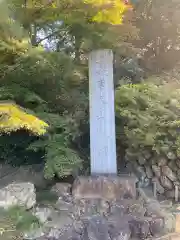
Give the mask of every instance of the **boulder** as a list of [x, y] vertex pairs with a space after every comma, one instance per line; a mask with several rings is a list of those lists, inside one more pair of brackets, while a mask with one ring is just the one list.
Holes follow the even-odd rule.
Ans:
[[165, 191], [165, 196], [169, 199], [174, 199], [175, 197], [175, 190], [173, 189], [174, 190], [169, 190]]
[[153, 178], [153, 182], [156, 183], [156, 189], [158, 193], [163, 194], [165, 190], [164, 191], [163, 185], [162, 187], [158, 179], [157, 178]]
[[178, 167], [176, 163], [176, 161], [170, 161], [168, 164], [168, 165], [170, 168], [170, 170], [171, 168], [173, 172], [177, 172], [178, 171]]
[[146, 162], [146, 158], [142, 156], [139, 156], [138, 161], [139, 165], [141, 165], [141, 166], [145, 164]]
[[180, 168], [180, 159], [177, 159], [176, 162], [177, 167]]
[[26, 182], [22, 183], [14, 183], [10, 184], [5, 187], [0, 189], [0, 207], [1, 207], [6, 209], [12, 206], [22, 206], [26, 208], [27, 209], [31, 209], [36, 203], [36, 196], [34, 184]]
[[172, 181], [177, 181], [177, 179], [175, 175], [171, 169], [167, 166], [162, 166], [161, 171], [162, 171], [162, 175], [167, 177]]
[[166, 158], [160, 157], [162, 158], [159, 158], [157, 162], [158, 162], [158, 166], [161, 167], [167, 165], [167, 161], [168, 162]]
[[172, 190], [173, 189], [173, 185], [172, 181], [171, 181], [165, 176], [161, 176], [160, 179], [161, 184], [165, 189]]
[[153, 177], [153, 173], [151, 167], [149, 166], [145, 166], [145, 169], [147, 177], [150, 179]]
[[153, 219], [152, 217], [152, 221], [151, 219], [149, 226], [150, 224], [150, 232], [152, 236], [156, 236], [160, 234], [161, 233], [163, 233], [164, 229], [164, 219], [161, 217], [154, 217]]
[[67, 195], [70, 195], [71, 185], [72, 184], [66, 183], [57, 183], [52, 187], [51, 191], [57, 194], [59, 198], [60, 197], [65, 196]]
[[45, 208], [41, 207], [36, 207], [35, 209], [34, 207], [32, 214], [33, 212], [33, 215], [37, 217], [40, 221], [41, 223], [45, 223], [51, 215], [52, 214], [52, 210], [50, 208], [44, 207]]
[[150, 231], [150, 227], [149, 222], [147, 218], [134, 218], [130, 221], [129, 222], [131, 232], [131, 236], [134, 238], [141, 239], [147, 239], [148, 235], [149, 237]]
[[177, 159], [176, 158], [176, 155], [172, 152], [168, 152], [167, 155], [168, 159], [173, 160]]
[[155, 177], [160, 178], [161, 174], [161, 170], [159, 166], [155, 165], [152, 165], [152, 170], [154, 173]]

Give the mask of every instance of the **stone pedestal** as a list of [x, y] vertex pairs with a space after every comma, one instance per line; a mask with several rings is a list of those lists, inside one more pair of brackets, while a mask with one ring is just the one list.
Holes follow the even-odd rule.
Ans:
[[136, 184], [137, 180], [138, 179], [133, 176], [125, 175], [121, 176], [99, 176], [81, 177], [77, 178], [74, 183], [73, 186], [72, 192], [75, 199], [103, 199], [108, 201], [112, 201], [129, 198], [134, 199], [136, 199]]
[[134, 176], [124, 175], [122, 176], [98, 176], [80, 177], [76, 179], [73, 185], [72, 189], [72, 193], [74, 201], [77, 210], [77, 215], [82, 216], [90, 216], [94, 214], [108, 215], [111, 211], [112, 206], [117, 202], [124, 199], [136, 199], [136, 184], [137, 180]]

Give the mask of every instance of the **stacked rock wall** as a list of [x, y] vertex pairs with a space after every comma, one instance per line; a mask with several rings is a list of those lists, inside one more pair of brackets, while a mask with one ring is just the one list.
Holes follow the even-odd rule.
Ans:
[[178, 159], [172, 154], [174, 153], [169, 154], [169, 158], [167, 157], [159, 157], [139, 158], [139, 159], [135, 161], [131, 161], [131, 171], [133, 171], [138, 178], [139, 180], [139, 186], [142, 187], [147, 187], [153, 184], [153, 182], [156, 182], [156, 186], [157, 190], [158, 193], [167, 197], [168, 198], [174, 198], [175, 196], [175, 185], [180, 185], [180, 159]]

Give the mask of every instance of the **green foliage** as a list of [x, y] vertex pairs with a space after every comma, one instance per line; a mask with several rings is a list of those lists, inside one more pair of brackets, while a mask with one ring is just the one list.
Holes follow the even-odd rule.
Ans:
[[167, 155], [171, 152], [179, 156], [180, 142], [179, 143], [180, 112], [180, 85], [175, 86], [169, 84], [161, 85], [157, 85], [150, 83], [143, 83], [135, 85], [122, 85], [116, 92], [116, 114], [122, 125], [117, 128], [122, 135], [122, 128], [124, 128], [125, 140], [125, 145], [128, 147], [126, 152], [128, 159], [136, 159], [144, 153], [148, 151], [156, 155]]
[[86, 94], [84, 91], [82, 82], [83, 70], [80, 78], [77, 74], [79, 70], [68, 56], [58, 53], [48, 53], [42, 52], [32, 56], [24, 57], [15, 69], [7, 71], [0, 84], [0, 100], [10, 99], [24, 107], [33, 110], [36, 116], [48, 123], [48, 133], [43, 138], [33, 138], [26, 133], [22, 132], [13, 136], [11, 133], [9, 141], [6, 136], [2, 136], [0, 141], [1, 155], [1, 159], [5, 160], [14, 165], [25, 163], [25, 164], [45, 161], [45, 178], [52, 178], [55, 176], [62, 177], [73, 174], [82, 165], [82, 161], [76, 152], [72, 148], [72, 143], [81, 133], [79, 127], [85, 114], [84, 111], [88, 102], [84, 101]]
[[36, 151], [40, 149], [44, 149], [46, 153], [45, 157], [46, 161], [45, 166], [44, 172], [45, 170], [45, 178], [50, 179], [51, 179], [56, 176], [60, 178], [65, 177], [71, 175], [80, 168], [82, 161], [76, 152], [69, 148], [68, 144], [64, 137], [63, 138], [63, 134], [54, 134], [49, 136], [47, 140], [41, 140], [37, 141], [30, 145], [28, 149], [30, 149]]
[[14, 207], [9, 208], [8, 210], [0, 209], [0, 230], [1, 232], [0, 239], [7, 240], [17, 239], [18, 240], [23, 240], [23, 233], [24, 231], [28, 231], [32, 229], [36, 228], [40, 226], [40, 223], [38, 219], [28, 211], [21, 207], [14, 206]]
[[16, 206], [8, 209], [6, 213], [9, 218], [13, 221], [16, 227], [16, 229], [23, 231], [25, 231], [30, 230], [30, 229], [39, 227], [40, 223], [37, 217], [35, 216], [30, 212], [21, 207]]

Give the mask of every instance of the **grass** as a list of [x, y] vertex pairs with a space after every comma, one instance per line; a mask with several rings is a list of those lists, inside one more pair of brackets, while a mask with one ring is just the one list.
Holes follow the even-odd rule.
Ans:
[[0, 240], [22, 240], [23, 238], [23, 232], [28, 231], [32, 229], [38, 228], [40, 225], [38, 218], [33, 215], [28, 211], [21, 207], [13, 206], [15, 207], [12, 207], [7, 210], [0, 209]]

